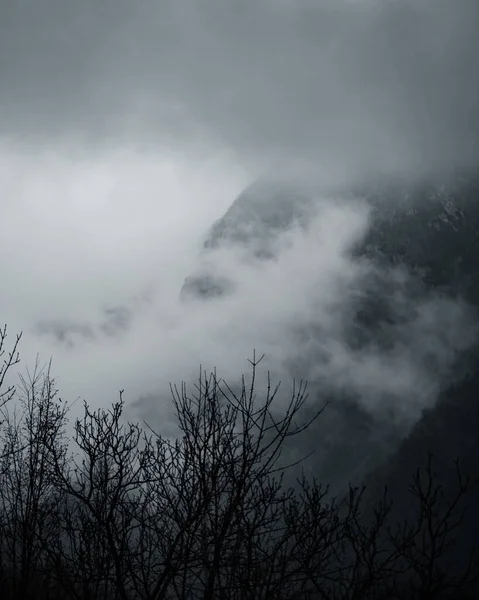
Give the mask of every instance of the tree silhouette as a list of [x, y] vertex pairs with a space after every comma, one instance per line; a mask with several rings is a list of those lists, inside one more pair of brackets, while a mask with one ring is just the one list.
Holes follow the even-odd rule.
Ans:
[[[252, 358], [250, 379], [243, 377], [239, 385], [229, 385], [214, 373], [202, 373], [191, 394], [186, 385], [170, 388], [179, 432], [174, 440], [148, 426], [124, 421], [124, 394], [108, 409], [91, 410], [85, 402], [83, 416], [75, 420], [72, 437], [67, 436], [69, 408], [59, 397], [49, 368], [37, 368], [4, 395], [0, 481], [0, 572], [5, 598], [158, 600], [299, 599], [366, 600], [464, 598], [477, 592], [477, 564], [473, 553], [460, 569], [448, 559], [454, 554], [456, 533], [476, 481], [464, 475], [456, 462], [456, 486], [445, 493], [431, 455], [425, 469], [417, 469], [408, 488], [409, 509], [397, 511], [387, 489], [373, 502], [364, 487], [351, 487], [336, 498], [322, 482], [302, 476], [292, 486], [284, 476], [296, 463], [288, 462], [285, 441], [302, 435], [326, 408], [322, 407], [306, 420], [301, 417], [307, 400], [306, 385], [294, 386], [286, 404], [279, 388], [269, 381], [263, 393], [255, 383], [260, 359]], [[3, 374], [17, 362], [17, 341], [5, 360]], [[0, 340], [4, 349], [5, 329]]]

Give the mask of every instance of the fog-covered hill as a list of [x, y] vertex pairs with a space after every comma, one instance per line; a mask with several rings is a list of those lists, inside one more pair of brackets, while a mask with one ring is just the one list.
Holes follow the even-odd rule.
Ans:
[[[324, 311], [325, 288], [333, 282], [319, 273], [307, 317], [299, 319], [288, 341], [286, 366], [293, 375], [309, 379], [312, 397], [318, 402], [327, 401], [329, 405], [309, 439], [318, 451], [309, 468], [342, 485], [349, 479], [357, 480], [387, 457], [421, 417], [423, 410], [434, 407], [438, 398], [460, 383], [470, 371], [478, 337], [479, 279], [479, 175], [473, 171], [453, 175], [437, 175], [421, 178], [380, 178], [353, 186], [318, 187], [263, 181], [255, 183], [237, 198], [223, 217], [212, 226], [204, 244], [197, 271], [187, 278], [181, 296], [187, 302], [219, 302], [241, 291], [242, 280], [231, 265], [253, 270], [259, 265], [280, 264], [287, 241], [336, 233], [311, 225], [326, 219], [325, 210], [363, 211], [364, 223], [359, 233], [349, 238], [342, 251], [343, 259], [353, 275], [345, 278], [328, 300], [328, 313]], [[224, 252], [232, 252], [239, 260], [235, 263], [220, 259]], [[301, 260], [313, 262], [317, 258], [312, 253]], [[337, 236], [343, 235], [336, 220]], [[313, 268], [308, 275], [314, 280], [315, 272]]]

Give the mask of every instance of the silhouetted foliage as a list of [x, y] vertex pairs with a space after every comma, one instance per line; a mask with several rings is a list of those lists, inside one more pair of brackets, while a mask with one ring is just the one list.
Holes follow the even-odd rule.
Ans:
[[[454, 488], [443, 489], [431, 455], [424, 469], [415, 471], [409, 484], [401, 482], [411, 502], [410, 510], [397, 512], [387, 489], [377, 498], [368, 497], [366, 488], [351, 487], [341, 496], [333, 497], [322, 482], [302, 476], [290, 487], [283, 477], [292, 466], [284, 455], [285, 440], [301, 435], [322, 412], [322, 408], [306, 420], [300, 419], [307, 397], [305, 385], [294, 386], [289, 402], [280, 402], [279, 387], [269, 384], [263, 394], [256, 389], [256, 372], [259, 360], [253, 357], [251, 377], [233, 388], [213, 374], [202, 374], [192, 394], [185, 385], [171, 390], [179, 432], [177, 439], [169, 439], [151, 427], [123, 421], [124, 395], [108, 409], [91, 410], [85, 402], [83, 416], [75, 421], [72, 436], [67, 436], [69, 408], [59, 397], [49, 368], [36, 370], [3, 395], [0, 476], [0, 573], [3, 597], [88, 600], [251, 599], [400, 599], [465, 598], [474, 593], [478, 571], [473, 553], [461, 562], [454, 559], [455, 536], [476, 481], [464, 475], [456, 462]], [[17, 341], [12, 352], [7, 354], [0, 383], [17, 360]], [[6, 332], [0, 336], [0, 350], [4, 349]]]

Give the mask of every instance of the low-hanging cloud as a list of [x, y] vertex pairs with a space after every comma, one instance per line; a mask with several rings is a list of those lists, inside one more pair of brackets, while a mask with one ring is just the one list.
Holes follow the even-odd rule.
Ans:
[[[372, 262], [351, 257], [349, 251], [370, 226], [367, 206], [359, 199], [349, 202], [321, 194], [306, 231], [298, 224], [271, 241], [276, 259], [258, 260], [232, 244], [202, 257], [201, 244], [210, 226], [253, 178], [267, 170], [276, 180], [293, 178], [349, 183], [365, 171], [424, 171], [470, 165], [476, 159], [479, 130], [478, 36], [479, 6], [475, 0], [356, 0], [191, 0], [74, 2], [39, 0], [34, 3], [2, 2], [0, 14], [0, 162], [1, 205], [0, 212], [0, 318], [14, 331], [25, 330], [22, 351], [26, 363], [52, 355], [61, 391], [67, 398], [84, 397], [95, 406], [108, 404], [122, 387], [138, 413], [156, 418], [167, 411], [168, 382], [194, 379], [201, 364], [230, 380], [246, 369], [253, 349], [267, 353], [267, 366], [287, 385], [293, 375], [357, 393], [357, 401], [369, 414], [382, 415], [406, 429], [435, 398], [454, 364], [455, 355], [476, 339], [475, 319], [466, 303], [414, 289], [415, 277], [405, 269], [378, 270]], [[380, 345], [381, 336], [352, 347], [354, 303], [387, 287], [397, 324], [387, 331], [393, 346]], [[211, 268], [234, 282], [233, 293], [209, 302], [183, 302], [179, 294], [186, 276]]]
[[[186, 299], [188, 310], [212, 310], [216, 320], [223, 309], [229, 320], [221, 328], [220, 340], [232, 347], [242, 339], [259, 340], [266, 345], [270, 368], [280, 377], [286, 374], [309, 380], [322, 400], [328, 400], [339, 392], [353, 393], [360, 405], [369, 413], [391, 419], [401, 428], [406, 429], [416, 421], [422, 409], [433, 404], [442, 388], [450, 382], [458, 355], [471, 347], [479, 332], [474, 309], [459, 297], [449, 297], [423, 284], [419, 274], [409, 271], [406, 265], [385, 265], [351, 251], [360, 245], [371, 224], [370, 207], [359, 197], [345, 198], [321, 195], [303, 210], [308, 218], [301, 223], [298, 219], [268, 240], [253, 218], [242, 227], [238, 224], [245, 215], [238, 214], [236, 228], [211, 247], [208, 243], [198, 267], [198, 278], [220, 283], [222, 293], [205, 294], [195, 278]], [[361, 323], [360, 314], [371, 310], [374, 323]], [[220, 349], [217, 359], [221, 365], [222, 353]]]
[[[403, 269], [380, 271], [371, 261], [352, 257], [351, 250], [369, 230], [369, 207], [359, 198], [345, 200], [336, 196], [318, 195], [308, 207], [309, 218], [277, 233], [270, 242], [270, 258], [257, 258], [252, 244], [227, 243], [203, 252], [200, 245], [212, 221], [227, 208], [229, 194], [236, 195], [244, 185], [245, 173], [226, 161], [193, 166], [174, 160], [159, 166], [153, 156], [120, 153], [73, 161], [51, 155], [32, 161], [30, 157], [3, 153], [3, 188], [7, 190], [0, 236], [2, 261], [2, 316], [13, 330], [25, 330], [24, 357], [31, 364], [37, 351], [45, 359], [52, 355], [61, 391], [71, 399], [80, 395], [97, 406], [112, 401], [118, 388], [125, 388], [130, 404], [142, 397], [135, 410], [152, 417], [168, 409], [168, 382], [194, 381], [200, 364], [207, 370], [217, 367], [221, 376], [233, 382], [246, 369], [253, 350], [267, 354], [262, 373], [268, 368], [288, 389], [293, 376], [317, 382], [328, 389], [354, 390], [362, 407], [374, 414], [388, 413], [400, 423], [410, 425], [435, 398], [458, 351], [467, 348], [475, 338], [474, 320], [466, 305], [428, 293], [409, 294], [411, 275]], [[384, 334], [392, 341], [386, 349], [379, 335], [357, 347], [351, 341], [358, 304], [368, 293], [389, 297], [397, 324]], [[208, 300], [182, 300], [180, 291], [186, 277], [206, 269], [233, 282], [232, 293]], [[203, 197], [208, 210], [196, 204]]]

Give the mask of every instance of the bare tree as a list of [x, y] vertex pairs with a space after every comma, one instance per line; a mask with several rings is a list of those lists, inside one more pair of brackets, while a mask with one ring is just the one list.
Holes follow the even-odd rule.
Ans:
[[[306, 399], [304, 386], [300, 385], [280, 418], [275, 416], [272, 406], [279, 389], [269, 386], [263, 399], [258, 401], [255, 390], [255, 378], [258, 361], [252, 361], [252, 381], [248, 387], [244, 378], [239, 394], [215, 376], [201, 376], [193, 396], [189, 396], [185, 386], [172, 389], [181, 438], [174, 442], [150, 430], [150, 435], [143, 434], [137, 425], [121, 425], [123, 398], [108, 411], [90, 412], [86, 405], [84, 420], [78, 420], [75, 427], [75, 442], [83, 458], [69, 462], [64, 456], [54, 456], [57, 478], [62, 490], [77, 502], [76, 518], [81, 518], [83, 548], [86, 543], [84, 531], [96, 531], [103, 552], [111, 561], [105, 579], [118, 596], [124, 599], [133, 593], [146, 599], [177, 598], [258, 597], [258, 588], [248, 594], [252, 572], [264, 571], [268, 553], [279, 553], [284, 544], [284, 527], [281, 523], [282, 509], [293, 491], [283, 489], [281, 474], [288, 466], [279, 464], [283, 442], [287, 437], [300, 434], [315, 417], [298, 426], [296, 418]], [[279, 572], [262, 583], [265, 598], [286, 574]]]
[[59, 533], [57, 515], [58, 495], [49, 458], [49, 448], [61, 444], [67, 409], [58, 398], [54, 380], [50, 377], [50, 366], [44, 372], [37, 364], [34, 371], [25, 378], [20, 376], [20, 386], [13, 411], [5, 410], [2, 431], [2, 458], [0, 462], [0, 488], [1, 542], [3, 565], [8, 569], [13, 590], [17, 597], [27, 597], [35, 584], [35, 578], [41, 576], [42, 581], [46, 583], [45, 574], [49, 572], [45, 551]]
[[[465, 477], [456, 464], [456, 488], [445, 491], [430, 457], [425, 469], [415, 472], [409, 490], [412, 508], [406, 513], [395, 505], [387, 490], [372, 505], [363, 488], [350, 488], [342, 496], [332, 497], [327, 486], [303, 476], [290, 486], [284, 476], [298, 462], [287, 461], [285, 440], [301, 435], [321, 413], [324, 406], [307, 419], [300, 417], [307, 398], [305, 385], [294, 386], [288, 403], [279, 402], [280, 388], [269, 381], [262, 395], [255, 387], [259, 360], [252, 358], [250, 382], [243, 377], [238, 385], [229, 385], [213, 374], [201, 374], [192, 394], [184, 384], [171, 390], [179, 434], [174, 441], [149, 427], [123, 421], [123, 393], [110, 409], [91, 410], [85, 402], [83, 416], [75, 421], [73, 439], [68, 441], [65, 432], [69, 407], [59, 398], [50, 370], [37, 367], [4, 397], [16, 403], [12, 411], [4, 402], [1, 428], [0, 485], [0, 564], [6, 598], [71, 598], [77, 600], [294, 600], [387, 600], [465, 598], [477, 582], [477, 563], [473, 554], [460, 569], [448, 559], [454, 552], [455, 534], [462, 522], [465, 503], [477, 482]], [[16, 347], [5, 361], [4, 372], [17, 362]]]
[[12, 384], [3, 390], [8, 373], [12, 367], [19, 363], [20, 359], [19, 355], [18, 348], [22, 334], [18, 334], [11, 350], [9, 351], [6, 350], [7, 330], [6, 324], [3, 328], [0, 328], [0, 410], [11, 400], [15, 392], [15, 388]]
[[85, 403], [83, 418], [75, 422], [74, 442], [78, 451], [68, 458], [59, 448], [50, 448], [58, 487], [67, 498], [62, 520], [66, 536], [59, 551], [64, 585], [68, 582], [71, 589], [82, 589], [83, 597], [108, 597], [114, 592], [115, 596], [126, 600], [133, 588], [131, 580], [131, 566], [133, 559], [130, 550], [135, 531], [139, 526], [135, 518], [135, 498], [143, 484], [144, 463], [149, 457], [148, 451], [141, 448], [142, 432], [138, 425], [131, 424], [123, 425], [120, 420], [123, 408], [122, 394], [110, 410], [99, 410], [92, 413]]
[[[396, 570], [408, 574], [398, 579], [402, 589], [406, 587], [407, 597], [425, 600], [440, 598], [465, 598], [465, 594], [477, 583], [479, 576], [479, 565], [477, 553], [473, 547], [461, 569], [452, 561], [456, 550], [456, 532], [463, 522], [467, 508], [472, 509], [466, 504], [471, 491], [478, 486], [478, 479], [466, 476], [461, 472], [458, 460], [454, 461], [455, 466], [456, 484], [454, 488], [446, 490], [441, 483], [439, 475], [433, 470], [433, 456], [429, 452], [426, 466], [422, 470], [418, 468], [409, 487], [409, 493], [413, 501], [414, 511], [412, 516], [407, 516], [398, 526], [387, 528], [388, 539], [392, 547]], [[407, 586], [402, 582], [407, 579]]]

